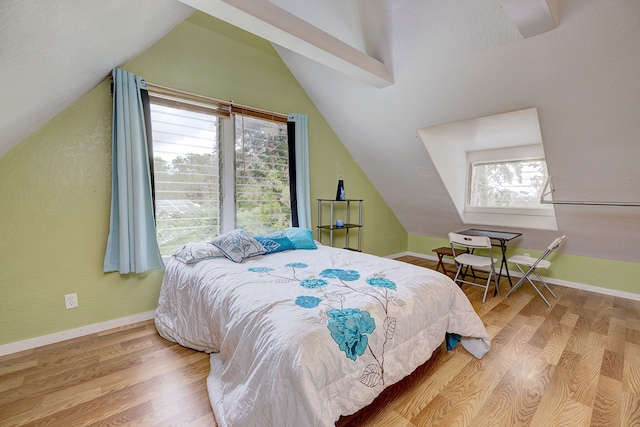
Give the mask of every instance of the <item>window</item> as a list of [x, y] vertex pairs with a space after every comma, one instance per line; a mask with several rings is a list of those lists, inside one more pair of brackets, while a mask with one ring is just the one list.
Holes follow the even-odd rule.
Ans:
[[234, 228], [243, 228], [253, 234], [261, 234], [291, 225], [288, 157], [287, 120], [276, 121], [244, 114], [245, 109], [231, 114], [228, 109], [226, 117], [217, 109], [210, 109], [184, 102], [168, 102], [151, 94], [151, 117], [153, 146], [157, 237], [161, 254], [168, 257], [178, 246], [190, 241], [208, 240]]
[[478, 208], [503, 208], [526, 209], [550, 209], [551, 205], [541, 205], [540, 196], [548, 175], [545, 160], [539, 159], [484, 163], [470, 163], [469, 198], [467, 202], [467, 207]]
[[254, 234], [262, 234], [289, 226], [291, 218], [288, 155], [287, 125], [244, 116], [236, 116], [235, 170], [236, 226]]
[[555, 222], [553, 206], [540, 204], [540, 198], [548, 176], [546, 163], [541, 145], [535, 145], [467, 152], [468, 169], [466, 197], [464, 212], [465, 222], [495, 225], [515, 226], [535, 228], [548, 228], [553, 226]]
[[189, 241], [197, 241], [211, 239], [220, 233], [220, 148], [219, 139], [220, 119], [215, 116], [159, 105], [152, 102], [151, 106], [157, 236], [162, 256], [170, 255], [176, 247]]
[[530, 108], [418, 129], [418, 133], [464, 224], [540, 229], [545, 230], [557, 230], [553, 205], [539, 204], [540, 194], [546, 180], [546, 163], [537, 108]]

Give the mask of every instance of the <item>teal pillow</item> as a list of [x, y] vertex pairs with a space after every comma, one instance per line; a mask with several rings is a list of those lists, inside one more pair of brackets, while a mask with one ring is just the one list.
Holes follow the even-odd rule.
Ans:
[[308, 229], [295, 227], [289, 227], [282, 230], [285, 236], [292, 242], [294, 249], [317, 249], [316, 245], [313, 238], [312, 231]]
[[218, 236], [211, 241], [212, 244], [221, 250], [224, 255], [229, 259], [237, 263], [241, 263], [245, 259], [254, 256], [261, 255], [265, 253], [264, 247], [244, 230], [240, 229], [236, 229], [228, 233]]
[[266, 250], [265, 255], [267, 254], [294, 249], [294, 246], [290, 239], [282, 232], [277, 232], [262, 236], [253, 236]]

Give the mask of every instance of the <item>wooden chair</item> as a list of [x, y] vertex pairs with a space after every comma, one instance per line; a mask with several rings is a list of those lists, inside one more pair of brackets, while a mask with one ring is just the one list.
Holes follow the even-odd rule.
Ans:
[[455, 275], [455, 270], [451, 271], [452, 270], [447, 270], [443, 260], [445, 256], [454, 258], [453, 257], [452, 247], [441, 247], [431, 250], [436, 253], [438, 257], [438, 262], [436, 267], [436, 271], [440, 271], [440, 268], [443, 274], [449, 275], [450, 272], [453, 278]]

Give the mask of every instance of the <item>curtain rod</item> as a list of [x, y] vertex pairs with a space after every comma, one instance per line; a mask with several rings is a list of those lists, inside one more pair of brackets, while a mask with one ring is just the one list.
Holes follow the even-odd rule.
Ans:
[[[149, 89], [161, 92], [168, 92], [180, 95], [183, 95], [187, 98], [199, 100], [210, 103], [212, 102], [219, 104], [228, 105], [236, 111], [240, 111], [244, 110], [248, 112], [256, 113], [264, 118], [273, 117], [275, 121], [282, 121], [286, 122], [289, 115], [261, 109], [253, 107], [235, 103], [232, 101], [226, 101], [206, 96], [196, 94], [151, 83], [145, 80], [145, 83]], [[113, 74], [111, 73], [107, 76], [107, 80], [113, 81]]]
[[555, 190], [553, 187], [551, 180], [551, 176], [549, 176], [544, 187], [543, 192], [540, 199], [540, 204], [549, 204], [580, 205], [607, 206], [627, 206], [640, 207], [640, 202], [619, 202], [597, 201], [575, 201], [553, 200], [545, 200], [544, 198], [549, 195], [552, 195]]

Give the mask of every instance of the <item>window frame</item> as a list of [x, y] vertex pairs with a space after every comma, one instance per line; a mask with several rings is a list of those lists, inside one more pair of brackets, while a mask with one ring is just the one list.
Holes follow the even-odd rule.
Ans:
[[465, 224], [481, 224], [485, 225], [542, 229], [557, 230], [554, 206], [540, 204], [540, 208], [514, 207], [488, 207], [470, 206], [472, 178], [472, 169], [474, 164], [499, 163], [538, 160], [546, 161], [542, 144], [532, 144], [521, 146], [484, 150], [466, 151], [466, 159], [465, 200], [463, 214], [463, 220]]
[[[176, 90], [147, 83], [149, 94], [148, 102], [170, 107], [209, 114], [218, 117], [219, 129], [218, 145], [219, 165], [219, 233], [224, 234], [236, 228], [236, 196], [235, 145], [236, 141], [235, 120], [240, 116], [247, 116], [262, 120], [271, 121], [290, 126], [287, 115], [253, 108]], [[289, 155], [289, 163], [295, 158], [295, 145], [291, 140], [292, 134], [287, 132], [289, 140], [287, 148]], [[155, 187], [155, 174], [153, 170], [153, 142], [150, 135], [149, 154], [152, 169], [151, 172], [152, 186]], [[295, 205], [293, 195], [290, 203], [291, 213], [289, 220], [292, 224]], [[291, 191], [292, 170], [295, 174], [295, 168], [289, 164], [289, 184]], [[154, 204], [155, 206], [155, 188], [153, 189]]]

